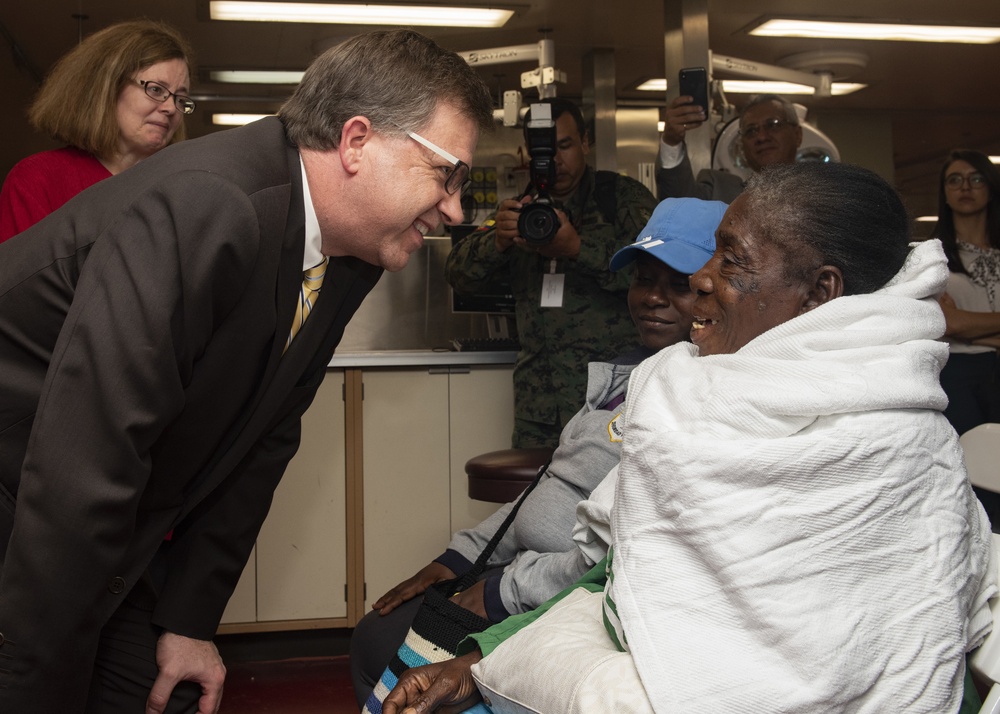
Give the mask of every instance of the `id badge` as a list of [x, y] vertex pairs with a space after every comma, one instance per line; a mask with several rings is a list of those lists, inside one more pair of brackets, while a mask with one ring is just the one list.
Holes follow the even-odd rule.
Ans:
[[543, 276], [543, 280], [540, 307], [559, 308], [563, 306], [563, 297], [565, 281], [565, 274], [548, 273]]

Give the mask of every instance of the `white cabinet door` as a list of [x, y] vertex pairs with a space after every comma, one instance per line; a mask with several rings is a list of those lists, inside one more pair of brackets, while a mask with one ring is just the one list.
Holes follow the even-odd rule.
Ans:
[[365, 613], [370, 607], [370, 603], [402, 580], [412, 575], [442, 552], [450, 539], [449, 426], [448, 372], [430, 374], [426, 368], [364, 371], [363, 432]]
[[345, 437], [344, 374], [340, 371], [328, 371], [313, 403], [303, 417], [301, 443], [276, 490], [268, 516], [263, 525], [253, 553], [223, 616], [222, 624], [319, 619], [346, 617], [345, 587], [347, 576], [346, 556]]
[[348, 611], [345, 596], [346, 572], [346, 491], [344, 377], [341, 371], [329, 371], [311, 406], [303, 417], [301, 445], [275, 492], [270, 512], [262, 528], [256, 545], [257, 619], [263, 621], [345, 617]]
[[468, 498], [468, 481], [464, 466], [468, 460], [483, 453], [510, 448], [513, 419], [512, 367], [507, 366], [478, 367], [464, 373], [453, 371], [450, 377], [450, 455], [451, 477], [451, 532], [475, 526], [495, 511], [501, 505]]

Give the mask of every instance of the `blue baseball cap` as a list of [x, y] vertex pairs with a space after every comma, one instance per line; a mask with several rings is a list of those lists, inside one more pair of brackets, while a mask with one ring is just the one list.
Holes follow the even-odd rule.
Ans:
[[728, 206], [722, 201], [709, 201], [693, 198], [667, 198], [658, 204], [646, 226], [642, 230], [634, 243], [617, 251], [610, 261], [610, 269], [616, 271], [634, 262], [641, 251], [645, 251], [679, 272], [690, 275], [698, 271], [715, 252], [715, 233]]

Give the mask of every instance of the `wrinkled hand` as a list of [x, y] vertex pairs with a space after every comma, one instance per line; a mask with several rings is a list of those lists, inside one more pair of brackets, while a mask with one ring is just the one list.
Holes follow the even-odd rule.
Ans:
[[471, 674], [471, 666], [483, 658], [478, 649], [470, 653], [453, 659], [408, 670], [402, 674], [396, 686], [386, 697], [382, 708], [383, 714], [423, 714], [427, 712], [438, 711], [444, 714], [463, 711], [482, 699]]
[[165, 710], [172, 692], [179, 682], [188, 681], [199, 683], [202, 689], [197, 714], [216, 714], [220, 707], [226, 670], [216, 647], [211, 641], [193, 639], [169, 632], [164, 632], [157, 641], [156, 656], [159, 673], [151, 689], [146, 706], [146, 714], [162, 714]]
[[455, 578], [455, 573], [445, 566], [436, 562], [432, 562], [423, 568], [410, 578], [398, 584], [372, 604], [372, 608], [378, 611], [380, 615], [386, 615], [403, 603], [425, 592], [430, 585], [438, 582]]
[[674, 147], [684, 141], [686, 130], [698, 128], [707, 119], [701, 107], [692, 103], [694, 98], [685, 94], [674, 99], [664, 113], [665, 128], [662, 135], [664, 143]]
[[456, 594], [450, 598], [454, 603], [484, 618], [487, 618], [485, 607], [485, 580], [480, 580], [470, 587], [463, 591]]

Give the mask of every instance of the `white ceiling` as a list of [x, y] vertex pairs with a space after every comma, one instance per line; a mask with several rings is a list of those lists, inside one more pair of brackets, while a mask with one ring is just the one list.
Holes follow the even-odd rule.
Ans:
[[[892, 119], [896, 182], [905, 194], [933, 196], [940, 161], [950, 148], [962, 146], [1000, 155], [1000, 45], [957, 45], [755, 38], [743, 30], [764, 16], [771, 15], [849, 17], [941, 24], [1000, 25], [1000, 2], [992, 0], [709, 0], [709, 43], [714, 52], [776, 65], [792, 54], [810, 51], [853, 51], [867, 54], [867, 66], [845, 78], [869, 84], [869, 88], [848, 96], [797, 100], [819, 110], [888, 113]], [[143, 16], [167, 21], [182, 31], [194, 45], [198, 70], [192, 94], [230, 99], [200, 106], [223, 110], [274, 111], [288, 89], [223, 86], [206, 81], [208, 69], [303, 69], [320, 50], [339, 39], [370, 28], [279, 23], [237, 23], [208, 21], [207, 0], [2, 0], [0, 22], [34, 68], [42, 73], [83, 35], [120, 20]], [[531, 43], [546, 35], [554, 40], [557, 67], [569, 75], [558, 94], [580, 98], [583, 57], [590, 49], [613, 49], [619, 100], [650, 100], [650, 95], [631, 89], [642, 79], [664, 75], [663, 0], [519, 0], [516, 14], [504, 28], [487, 30], [421, 28], [445, 47], [462, 51]], [[480, 71], [496, 92], [520, 88], [520, 74], [537, 64], [484, 66]], [[30, 96], [30, 92], [7, 91], [11, 84], [35, 85], [29, 73], [16, 69], [1, 35], [0, 88], [9, 97]], [[190, 135], [209, 132], [208, 111], [198, 111], [188, 123]]]

